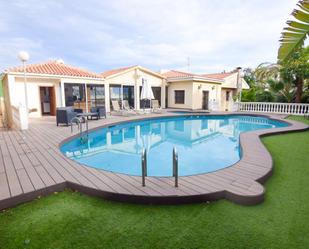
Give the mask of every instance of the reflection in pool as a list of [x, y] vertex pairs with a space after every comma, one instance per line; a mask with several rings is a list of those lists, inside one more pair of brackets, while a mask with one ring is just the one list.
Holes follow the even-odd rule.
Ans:
[[172, 150], [174, 146], [177, 148], [179, 160], [179, 175], [183, 176], [210, 172], [230, 166], [239, 160], [241, 155], [239, 143], [239, 134], [243, 132], [261, 129], [265, 129], [288, 126], [282, 122], [271, 120], [263, 117], [245, 116], [180, 116], [169, 118], [162, 118], [133, 122], [129, 122], [106, 128], [102, 128], [89, 133], [89, 138], [87, 142], [82, 142], [80, 138], [74, 139], [66, 143], [61, 147], [61, 151], [68, 157], [80, 163], [93, 167], [119, 173], [123, 173], [133, 175], [141, 175], [141, 153], [144, 147], [148, 154], [148, 176], [172, 176]]

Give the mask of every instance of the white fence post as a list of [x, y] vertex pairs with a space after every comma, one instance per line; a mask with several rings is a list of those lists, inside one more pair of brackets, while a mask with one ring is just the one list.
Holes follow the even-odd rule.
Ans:
[[247, 112], [264, 112], [281, 114], [285, 114], [302, 115], [309, 113], [309, 104], [301, 103], [283, 103], [263, 102], [239, 102], [238, 105], [238, 111]]

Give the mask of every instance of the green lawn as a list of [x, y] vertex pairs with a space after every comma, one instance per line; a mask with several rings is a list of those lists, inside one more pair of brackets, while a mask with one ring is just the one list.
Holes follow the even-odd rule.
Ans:
[[[294, 133], [264, 138], [263, 141], [271, 152], [275, 163], [275, 172], [266, 185], [267, 192], [265, 203], [250, 207], [237, 205], [228, 201], [222, 200], [217, 202], [177, 206], [152, 206], [117, 203], [91, 197], [75, 192], [67, 191], [21, 205], [0, 214], [0, 248], [6, 249], [35, 248], [75, 248], [178, 248], [210, 248], [214, 249], [239, 248], [251, 249], [256, 248], [287, 248], [292, 249], [309, 247], [309, 131], [301, 133]], [[303, 122], [302, 118], [292, 117]]]

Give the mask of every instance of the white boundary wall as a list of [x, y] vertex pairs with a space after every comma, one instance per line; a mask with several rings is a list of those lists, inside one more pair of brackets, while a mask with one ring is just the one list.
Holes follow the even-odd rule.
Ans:
[[20, 105], [19, 107], [11, 106], [12, 108], [12, 116], [14, 125], [17, 129], [24, 130], [28, 129], [28, 119], [27, 110], [24, 106]]

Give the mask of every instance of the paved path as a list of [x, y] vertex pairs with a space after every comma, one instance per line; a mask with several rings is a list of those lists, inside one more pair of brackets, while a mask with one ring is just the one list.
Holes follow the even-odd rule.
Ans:
[[[0, 130], [0, 210], [31, 200], [41, 195], [46, 195], [56, 191], [61, 191], [68, 187], [88, 194], [112, 200], [145, 203], [182, 203], [206, 201], [210, 201], [225, 198], [237, 203], [250, 205], [261, 202], [264, 197], [264, 188], [261, 184], [272, 174], [272, 158], [260, 141], [259, 136], [268, 133], [278, 133], [294, 130], [303, 130], [309, 128], [305, 125], [291, 120], [289, 127], [255, 131], [241, 134], [240, 140], [243, 151], [243, 158], [233, 166], [211, 173], [192, 176], [180, 177], [178, 189], [174, 187], [173, 178], [165, 177], [147, 177], [146, 187], [141, 187], [141, 177], [113, 173], [80, 165], [62, 155], [59, 149], [59, 144], [72, 135], [69, 127], [56, 127], [54, 116], [37, 119], [32, 119], [29, 130], [25, 131], [9, 130], [10, 131]], [[93, 128], [127, 120], [131, 120], [139, 118], [149, 118], [161, 116], [174, 115], [166, 113], [164, 114], [149, 114], [145, 116], [121, 117], [111, 117], [101, 120], [89, 122], [89, 127]], [[280, 116], [271, 116], [278, 118]]]

